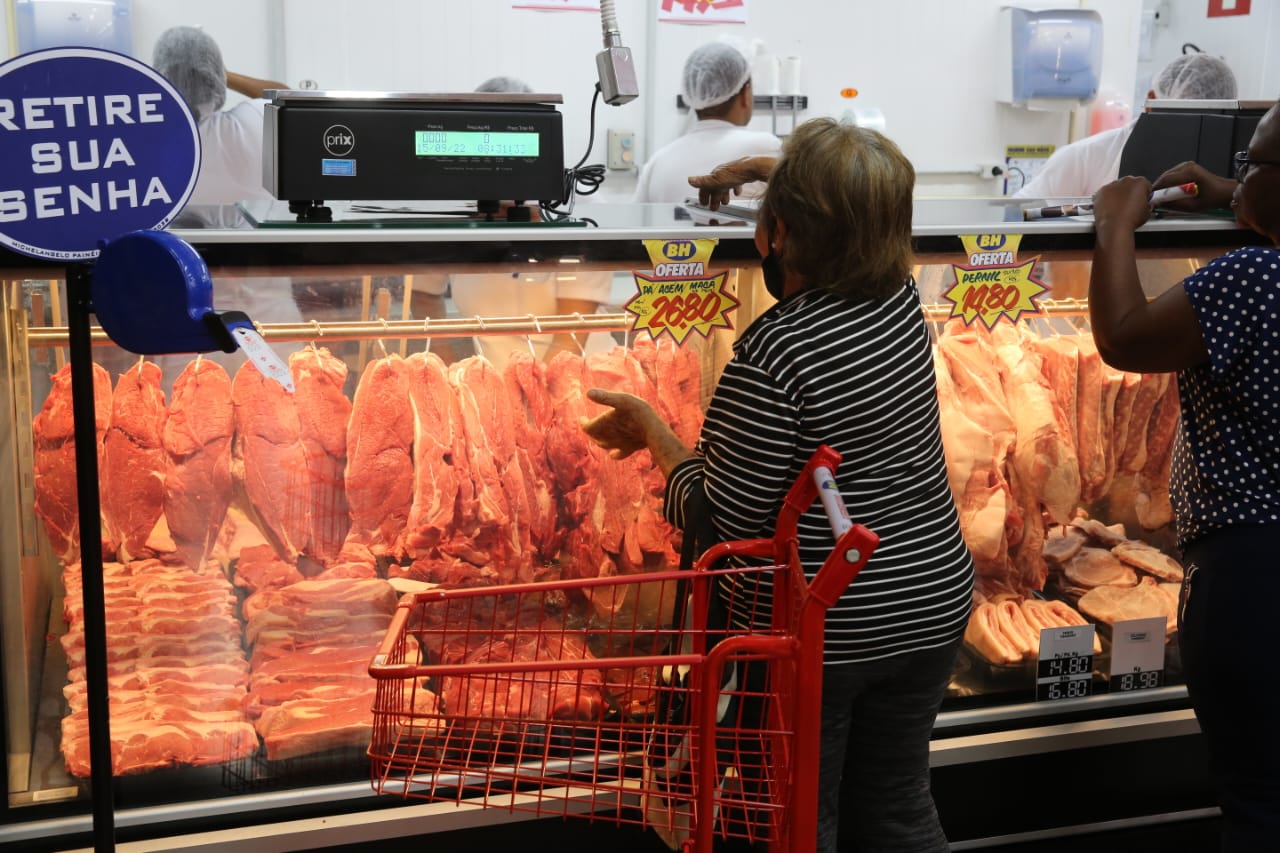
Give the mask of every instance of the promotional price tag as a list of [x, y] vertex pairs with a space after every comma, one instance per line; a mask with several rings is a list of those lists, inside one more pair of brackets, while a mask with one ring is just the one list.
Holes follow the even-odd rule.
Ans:
[[644, 240], [654, 270], [633, 272], [639, 291], [623, 308], [635, 316], [633, 330], [645, 329], [656, 339], [666, 332], [678, 343], [683, 343], [691, 330], [707, 337], [716, 327], [733, 328], [727, 314], [739, 304], [737, 299], [726, 291], [727, 272], [708, 273], [707, 268], [716, 239], [696, 239], [692, 240]]
[[1023, 313], [1039, 313], [1037, 299], [1049, 289], [1034, 275], [1038, 257], [1022, 263], [1017, 262], [1017, 249], [1022, 235], [991, 234], [961, 236], [968, 258], [968, 264], [952, 264], [956, 279], [954, 284], [943, 296], [954, 304], [950, 316], [960, 318], [968, 325], [980, 320], [989, 330], [1003, 317], [1014, 323]]
[[1036, 699], [1041, 700], [1054, 700], [1085, 697], [1092, 693], [1094, 625], [1042, 628], [1037, 673]]
[[1113, 645], [1111, 653], [1110, 692], [1122, 692], [1159, 687], [1163, 682], [1163, 673], [1166, 631], [1166, 616], [1117, 621], [1113, 627]]

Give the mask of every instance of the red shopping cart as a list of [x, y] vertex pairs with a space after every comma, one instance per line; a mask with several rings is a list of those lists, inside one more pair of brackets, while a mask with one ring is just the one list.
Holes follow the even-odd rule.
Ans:
[[[377, 793], [550, 815], [573, 815], [652, 827], [673, 847], [709, 851], [716, 835], [767, 843], [772, 851], [814, 849], [824, 615], [868, 560], [879, 542], [875, 533], [850, 522], [833, 480], [840, 454], [824, 446], [814, 456], [785, 499], [774, 538], [725, 543], [706, 550], [693, 570], [462, 589], [436, 589], [404, 596], [369, 671], [377, 683], [370, 748], [372, 783]], [[827, 509], [837, 544], [819, 572], [808, 583], [798, 559], [796, 524], [817, 496]]]

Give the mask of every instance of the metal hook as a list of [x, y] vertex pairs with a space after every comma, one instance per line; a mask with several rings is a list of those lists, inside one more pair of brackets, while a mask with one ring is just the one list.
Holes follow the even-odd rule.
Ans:
[[[531, 335], [526, 334], [526, 340], [531, 355], [536, 361], [537, 355]], [[533, 314], [528, 314], [534, 326], [535, 330], [538, 334], [542, 334], [539, 318]]]
[[429, 332], [430, 317], [424, 317], [423, 324], [423, 332], [425, 344], [424, 353], [430, 353], [430, 349], [432, 340], [431, 336]]
[[140, 354], [137, 365], [138, 376], [141, 377], [143, 365], [145, 361], [145, 356]]
[[[385, 345], [383, 338], [378, 338], [376, 342], [379, 348], [382, 353], [383, 357], [389, 357], [390, 354]], [[384, 332], [389, 334], [389, 325], [387, 320], [385, 317], [379, 318]]]
[[[569, 333], [571, 338], [580, 351], [580, 354], [585, 357], [586, 353], [585, 347], [583, 344], [578, 338], [575, 332], [571, 330]], [[581, 323], [586, 322], [580, 312], [576, 312], [572, 315]]]

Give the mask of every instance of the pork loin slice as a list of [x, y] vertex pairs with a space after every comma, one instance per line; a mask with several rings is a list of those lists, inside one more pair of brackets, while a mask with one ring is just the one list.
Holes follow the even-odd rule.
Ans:
[[1083, 532], [1089, 537], [1090, 543], [1109, 548], [1129, 541], [1123, 524], [1105, 525], [1096, 519], [1088, 518], [1076, 518], [1069, 522], [1071, 526]]
[[1153, 578], [1144, 578], [1136, 586], [1125, 588], [1110, 586], [1101, 586], [1089, 591], [1079, 600], [1079, 609], [1085, 616], [1110, 625], [1126, 620], [1162, 616], [1166, 617], [1166, 635], [1176, 630], [1176, 602]]
[[1044, 555], [1047, 561], [1056, 566], [1061, 567], [1078, 554], [1087, 541], [1084, 533], [1078, 529], [1063, 525], [1052, 525], [1047, 532], [1043, 548]]
[[1063, 572], [1072, 583], [1080, 587], [1091, 588], [1105, 585], [1109, 586], [1132, 587], [1139, 581], [1135, 572], [1123, 563], [1109, 550], [1089, 547], [1084, 547], [1077, 555], [1066, 562], [1063, 567]]
[[1182, 583], [1184, 572], [1182, 566], [1161, 551], [1144, 543], [1138, 542], [1131, 542], [1115, 546], [1111, 552], [1122, 561], [1154, 576], [1160, 580], [1172, 583]]

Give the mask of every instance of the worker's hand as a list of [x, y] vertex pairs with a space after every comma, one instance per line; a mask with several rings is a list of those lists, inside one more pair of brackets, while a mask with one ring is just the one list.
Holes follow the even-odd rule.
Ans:
[[600, 389], [590, 389], [586, 395], [591, 401], [610, 407], [610, 410], [592, 419], [582, 418], [581, 427], [595, 443], [609, 452], [613, 459], [625, 459], [637, 451], [648, 448], [650, 428], [658, 418], [651, 406], [641, 398], [625, 393], [611, 392]]
[[715, 167], [709, 174], [689, 177], [689, 184], [699, 190], [699, 203], [705, 205], [714, 210], [729, 202], [732, 195], [739, 195], [744, 184], [766, 180], [777, 159], [768, 155], [742, 158]]
[[1143, 177], [1123, 177], [1104, 186], [1093, 196], [1095, 227], [1099, 231], [1109, 228], [1116, 228], [1132, 231], [1144, 224], [1149, 218], [1151, 211], [1149, 200], [1152, 188], [1151, 183]]
[[1197, 196], [1165, 202], [1161, 206], [1171, 209], [1192, 212], [1224, 208], [1228, 208], [1237, 185], [1234, 179], [1221, 177], [1210, 172], [1198, 163], [1191, 161], [1185, 161], [1174, 166], [1162, 173], [1153, 183], [1153, 188], [1157, 189], [1175, 186], [1190, 182], [1196, 183], [1198, 188]]

